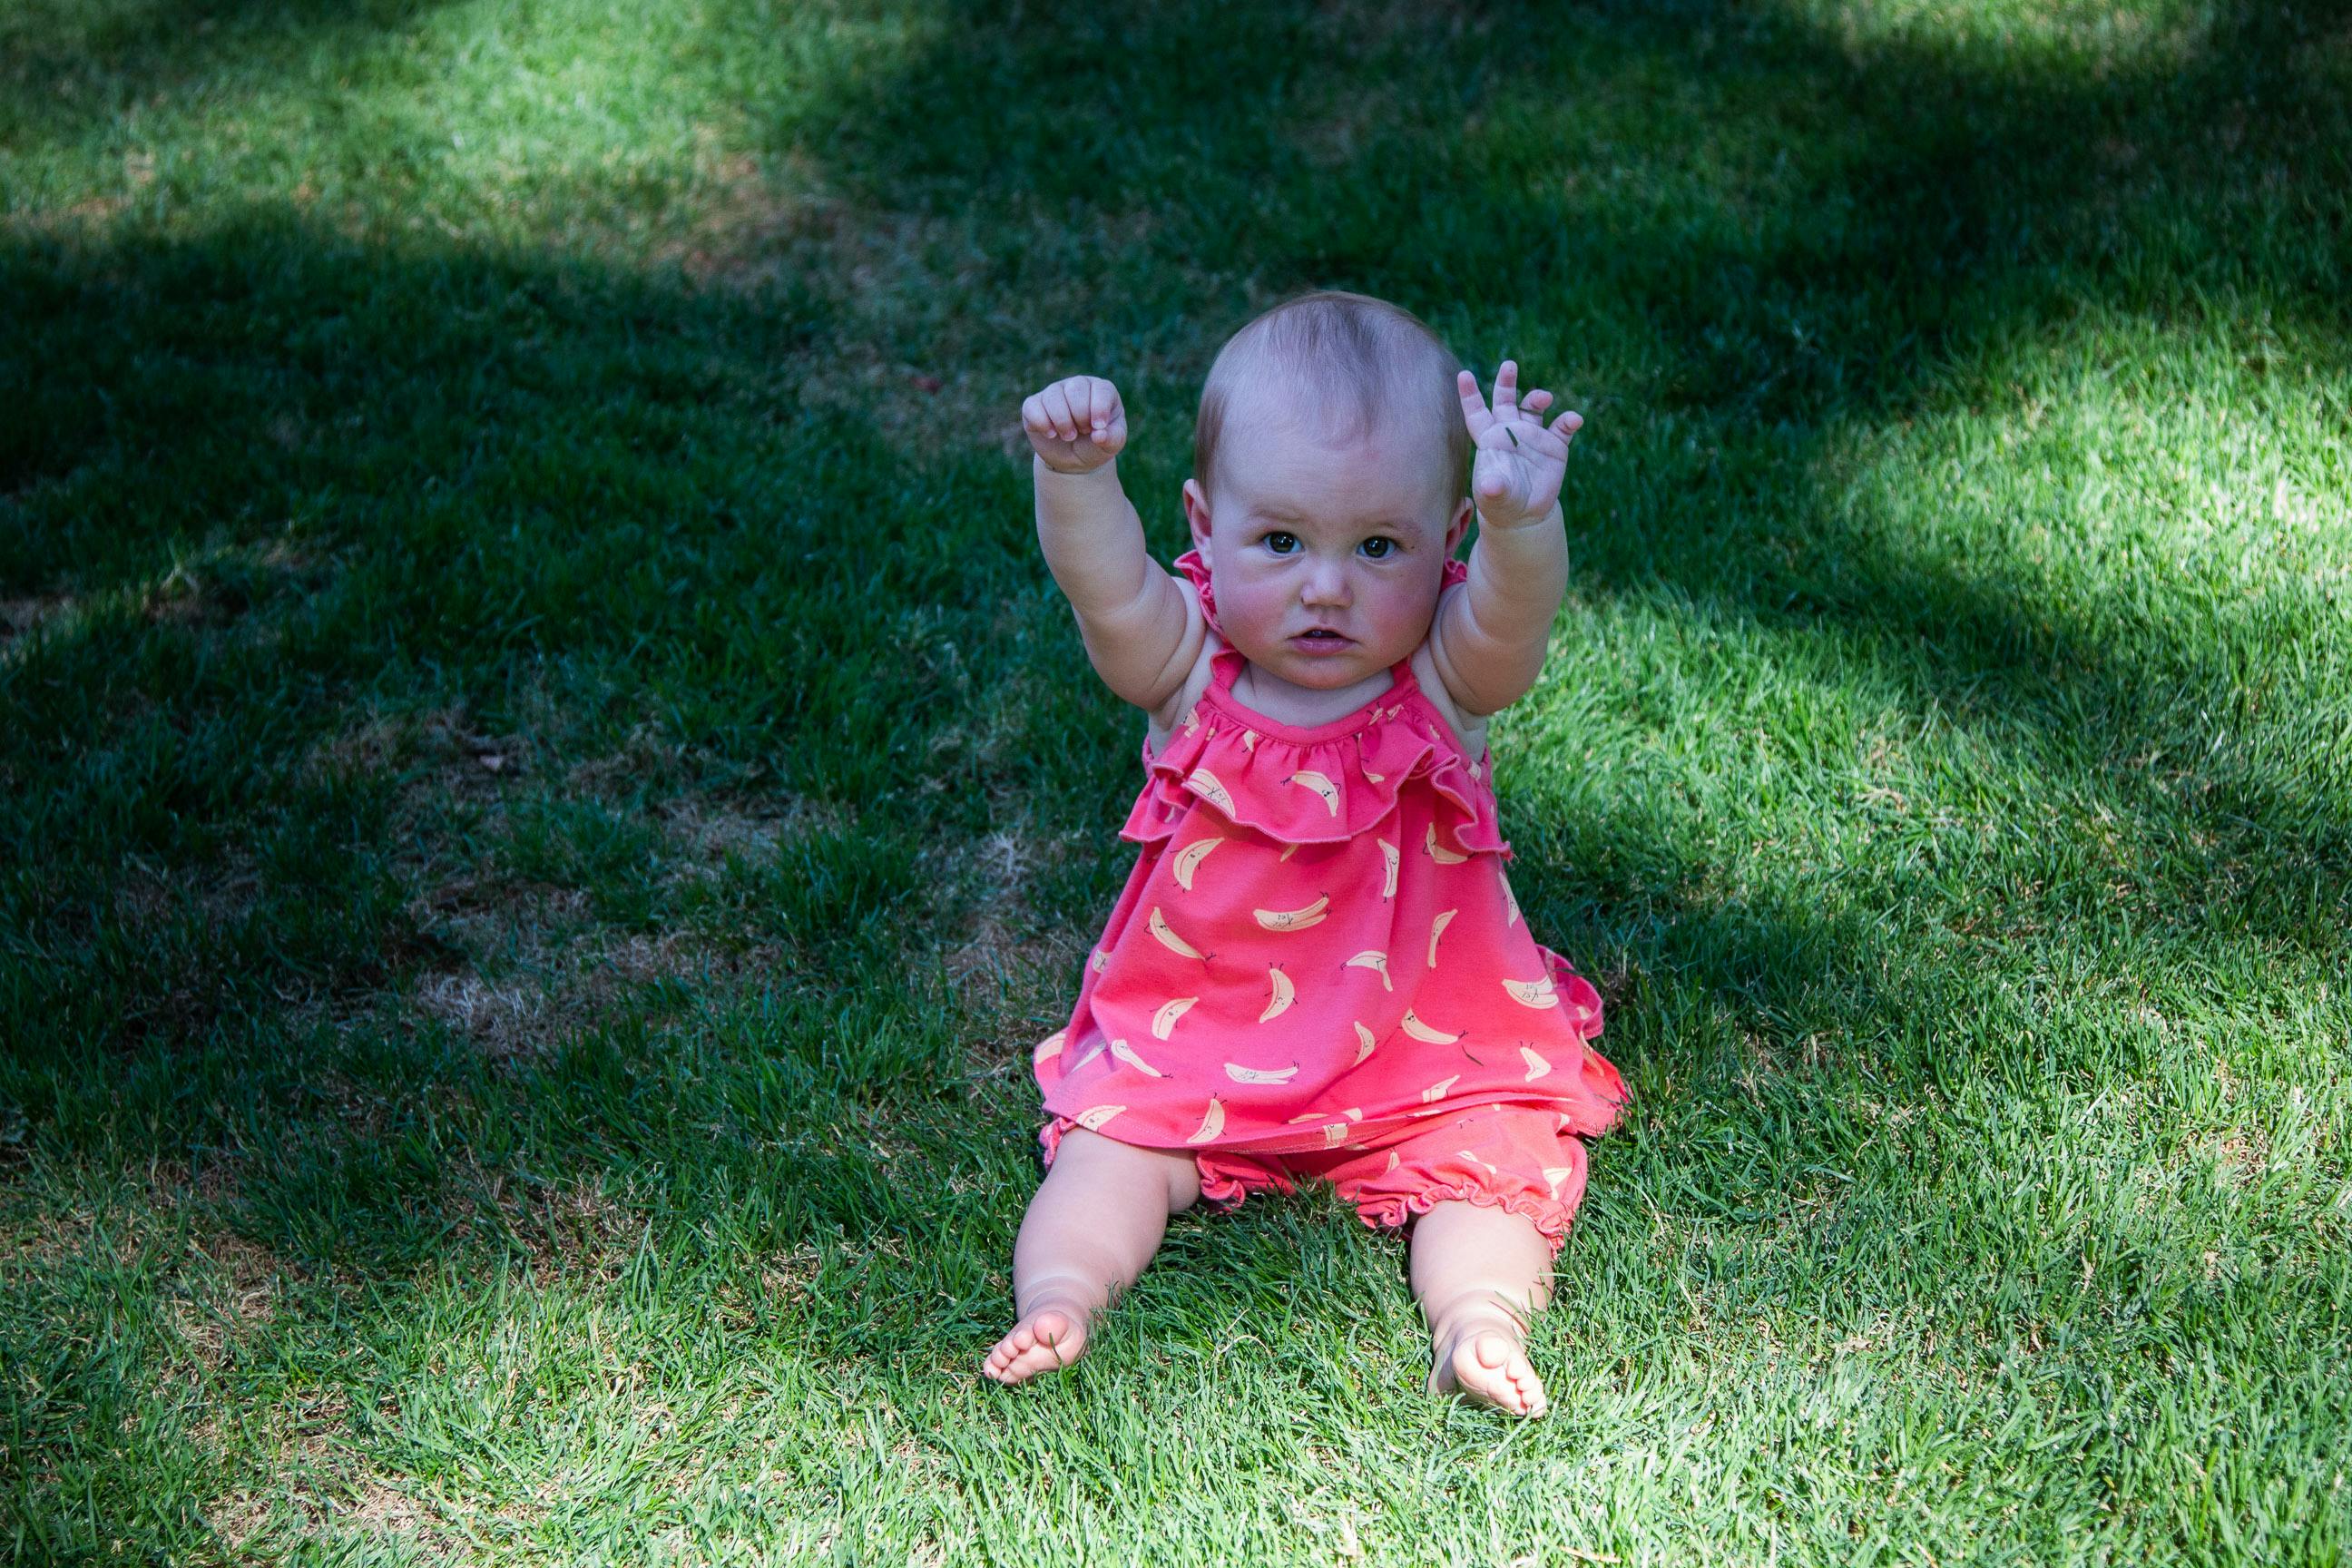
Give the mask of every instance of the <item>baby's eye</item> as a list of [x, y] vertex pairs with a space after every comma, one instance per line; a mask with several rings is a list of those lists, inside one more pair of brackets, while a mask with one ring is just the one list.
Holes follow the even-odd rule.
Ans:
[[1396, 547], [1396, 542], [1388, 538], [1377, 536], [1365, 542], [1364, 548], [1371, 552], [1370, 558], [1376, 560], [1387, 559]]
[[1270, 550], [1278, 555], [1291, 553], [1289, 546], [1297, 543], [1296, 536], [1288, 532], [1277, 531], [1267, 535], [1265, 541]]

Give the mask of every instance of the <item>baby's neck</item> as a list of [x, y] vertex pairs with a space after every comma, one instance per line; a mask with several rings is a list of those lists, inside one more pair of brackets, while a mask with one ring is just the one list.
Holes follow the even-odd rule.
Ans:
[[1232, 685], [1237, 702], [1282, 724], [1306, 729], [1345, 717], [1394, 685], [1392, 671], [1383, 668], [1343, 688], [1322, 689], [1302, 686], [1272, 674], [1245, 658]]

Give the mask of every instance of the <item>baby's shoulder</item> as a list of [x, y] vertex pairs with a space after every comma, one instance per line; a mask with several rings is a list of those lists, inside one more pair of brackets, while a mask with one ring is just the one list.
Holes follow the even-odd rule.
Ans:
[[1450, 695], [1436, 664], [1431, 643], [1426, 637], [1411, 657], [1409, 663], [1420, 689], [1431, 706], [1449, 727], [1464, 757], [1475, 761], [1486, 749], [1487, 742], [1487, 716], [1467, 714]]
[[[1146, 741], [1156, 754], [1166, 743], [1182, 717], [1207, 689], [1213, 678], [1214, 655], [1224, 646], [1215, 630], [1204, 627], [1202, 645], [1183, 682], [1165, 704], [1147, 714]], [[1190, 583], [1179, 578], [1176, 583], [1180, 590], [1197, 600], [1197, 593]]]

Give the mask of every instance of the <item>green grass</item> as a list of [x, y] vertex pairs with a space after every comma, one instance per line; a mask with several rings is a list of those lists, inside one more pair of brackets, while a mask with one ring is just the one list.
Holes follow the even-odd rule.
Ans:
[[[589, 5], [583, 0], [29, 0], [0, 15], [0, 1550], [16, 1561], [2342, 1563], [2352, 1549], [2352, 15], [2338, 0], [1488, 5]], [[1557, 1413], [1538, 1426], [1430, 1399], [1402, 1247], [1318, 1192], [1173, 1222], [1165, 1252], [1072, 1374], [1007, 1392], [975, 1373], [1008, 1318], [1010, 1244], [1037, 1173], [1026, 1045], [1053, 1027], [1131, 856], [1117, 840], [1141, 725], [1096, 682], [1034, 544], [1018, 401], [1055, 374], [1110, 374], [1135, 412], [1126, 477], [1163, 559], [1180, 547], [1192, 405], [1214, 347], [1257, 307], [1314, 285], [1365, 289], [1423, 312], [1485, 379], [1506, 354], [1587, 415], [1567, 493], [1575, 574], [1544, 680], [1493, 738], [1529, 921], [1601, 984], [1638, 1115], [1606, 1141], [1537, 1347]]]

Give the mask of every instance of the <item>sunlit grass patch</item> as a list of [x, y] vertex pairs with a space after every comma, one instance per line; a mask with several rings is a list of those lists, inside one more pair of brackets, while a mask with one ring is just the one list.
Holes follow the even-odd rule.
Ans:
[[[2323, 1562], [2347, 1545], [2346, 1301], [2352, 773], [2347, 30], [2326, 5], [1691, 4], [1530, 14], [1389, 4], [1082, 12], [719, 0], [647, 12], [550, 0], [226, 5], [37, 0], [0, 23], [0, 1538], [27, 1561], [903, 1560]], [[1310, 285], [1367, 289], [1423, 312], [1483, 377], [1507, 354], [1584, 411], [1568, 507], [1574, 574], [1542, 684], [1493, 729], [1516, 892], [1530, 922], [1600, 985], [1635, 1114], [1607, 1140], [1536, 1352], [1560, 1418], [1528, 1429], [1430, 1400], [1402, 1249], [1318, 1192], [1172, 1224], [1164, 1252], [1071, 1373], [1010, 1394], [975, 1372], [1009, 1315], [1013, 1237], [1037, 1173], [1029, 1047], [1054, 1027], [1120, 879], [1139, 723], [1097, 683], [1034, 548], [1018, 398], [1055, 374], [1114, 376], [1135, 418], [1122, 474], [1162, 560], [1175, 552], [1197, 383], [1226, 331]]]

